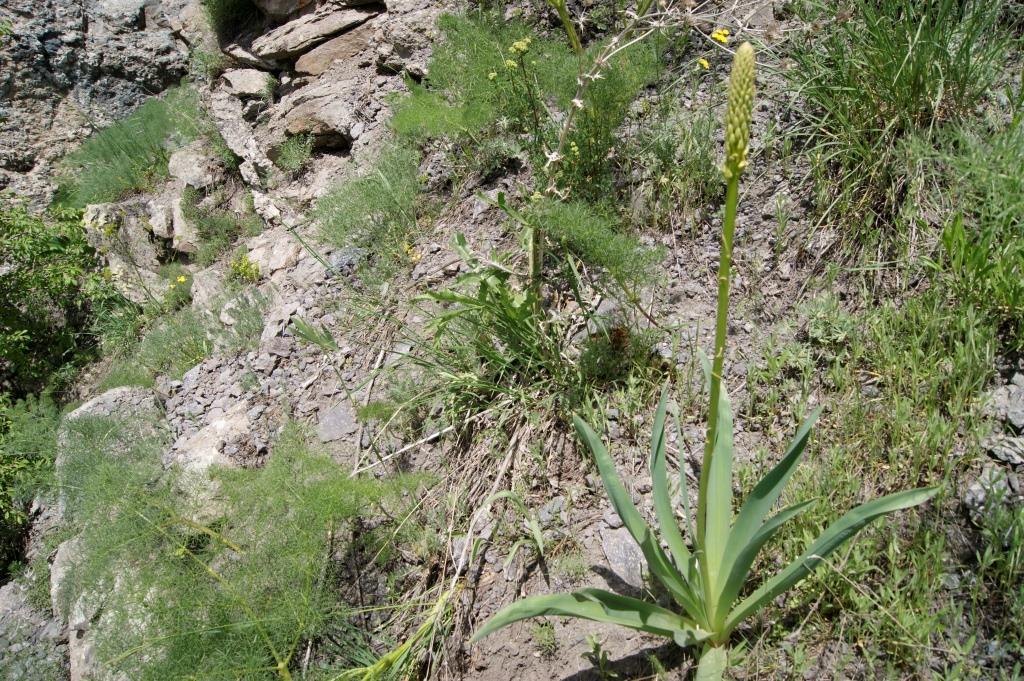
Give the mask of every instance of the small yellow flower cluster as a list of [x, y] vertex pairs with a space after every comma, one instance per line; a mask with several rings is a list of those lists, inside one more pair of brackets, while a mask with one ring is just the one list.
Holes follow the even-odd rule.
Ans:
[[510, 59], [506, 59], [504, 63], [507, 69], [516, 69], [518, 65], [514, 60]]
[[509, 49], [509, 52], [514, 55], [518, 55], [525, 54], [529, 49], [532, 40], [528, 37], [515, 41]]
[[187, 278], [183, 275], [177, 277], [177, 282], [182, 284], [186, 283], [187, 279]]
[[418, 264], [422, 258], [422, 254], [413, 246], [406, 242], [403, 244], [403, 248], [411, 264]]
[[488, 74], [488, 78], [491, 82], [492, 81], [496, 80], [497, 76], [497, 72], [491, 72]]
[[706, 70], [709, 69], [709, 63], [707, 59], [702, 57], [697, 60], [698, 65], [704, 69]]
[[710, 37], [714, 40], [722, 44], [727, 44], [729, 40], [730, 31], [726, 28], [718, 28], [711, 33]]

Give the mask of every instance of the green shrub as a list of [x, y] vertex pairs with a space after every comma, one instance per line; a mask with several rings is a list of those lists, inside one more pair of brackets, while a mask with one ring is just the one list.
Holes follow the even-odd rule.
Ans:
[[[466, 154], [472, 167], [476, 159], [475, 149], [487, 138], [513, 137], [521, 140], [537, 173], [546, 168], [545, 151], [558, 148], [559, 122], [548, 112], [551, 104], [563, 112], [574, 106], [580, 61], [564, 40], [539, 39], [528, 26], [514, 22], [506, 22], [488, 13], [469, 18], [446, 15], [438, 22], [445, 39], [434, 49], [424, 86], [411, 86], [412, 94], [397, 104], [391, 126], [401, 135], [417, 139], [447, 135], [467, 143]], [[612, 186], [612, 167], [608, 161], [616, 143], [616, 132], [640, 90], [656, 78], [658, 60], [655, 51], [645, 41], [616, 56], [601, 78], [590, 86], [567, 141], [565, 161], [559, 165], [559, 183], [586, 198], [605, 198]], [[583, 59], [592, 59], [603, 46], [595, 44]]]
[[341, 184], [318, 201], [315, 211], [324, 238], [331, 243], [344, 247], [358, 243], [366, 246], [381, 261], [376, 264], [385, 268], [410, 261], [411, 242], [417, 230], [417, 202], [421, 189], [418, 173], [419, 156], [416, 151], [402, 146], [393, 146], [384, 150], [373, 168], [366, 174]]
[[24, 535], [28, 529], [27, 508], [40, 481], [45, 478], [55, 455], [56, 430], [60, 414], [48, 397], [30, 398], [12, 405], [0, 403], [0, 582], [4, 580], [9, 564], [20, 557]]
[[197, 138], [209, 130], [201, 112], [197, 93], [186, 86], [169, 90], [160, 98], [151, 98], [128, 117], [96, 133], [64, 159], [60, 173], [60, 184], [55, 201], [62, 206], [81, 208], [88, 204], [116, 201], [131, 193], [151, 187], [155, 180], [166, 176], [168, 159], [175, 148]]
[[274, 163], [280, 169], [290, 173], [295, 173], [301, 170], [309, 160], [313, 147], [313, 135], [296, 135], [289, 138], [274, 150]]
[[257, 19], [261, 16], [259, 11], [250, 0], [202, 0], [202, 7], [212, 28], [222, 42], [228, 42], [250, 21]]
[[[61, 597], [68, 604], [81, 595], [106, 594], [104, 614], [95, 625], [100, 659], [131, 678], [159, 680], [184, 676], [287, 679], [300, 670], [307, 647], [333, 638], [331, 666], [361, 663], [373, 658], [364, 633], [355, 628], [345, 588], [350, 560], [362, 561], [364, 571], [374, 569], [373, 555], [396, 531], [391, 521], [361, 524], [359, 520], [375, 518], [384, 502], [403, 511], [399, 495], [416, 489], [419, 479], [384, 481], [354, 478], [324, 453], [308, 446], [303, 433], [293, 425], [285, 429], [264, 466], [256, 470], [214, 470], [221, 498], [214, 516], [198, 520], [190, 503], [175, 492], [186, 481], [174, 470], [163, 472], [159, 454], [164, 435], [147, 424], [86, 418], [70, 425], [74, 435], [63, 482], [69, 513], [82, 532], [84, 557]], [[407, 510], [388, 517], [406, 517]]]
[[794, 42], [794, 68], [786, 72], [790, 81], [806, 102], [806, 128], [812, 140], [812, 159], [819, 169], [819, 208], [857, 228], [894, 214], [906, 192], [906, 172], [900, 158], [902, 141], [910, 135], [961, 119], [972, 112], [995, 81], [1005, 60], [1007, 42], [999, 27], [999, 2], [944, 0], [856, 0], [851, 21], [831, 22], [822, 34]]
[[114, 305], [118, 298], [102, 277], [77, 215], [61, 212], [45, 218], [33, 216], [17, 204], [0, 205], [0, 391], [12, 391], [16, 396], [40, 389], [57, 368], [76, 359], [76, 355], [89, 347], [90, 341], [85, 332], [89, 324], [91, 305], [101, 303]]

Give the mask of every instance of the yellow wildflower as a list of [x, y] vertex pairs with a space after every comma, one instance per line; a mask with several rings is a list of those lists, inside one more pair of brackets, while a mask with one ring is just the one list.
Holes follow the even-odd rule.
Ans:
[[177, 282], [182, 284], [186, 283], [187, 280], [185, 276], [182, 275], [177, 277]]
[[176, 288], [176, 284], [172, 283], [169, 286], [169, 290], [172, 290]]
[[516, 62], [514, 60], [510, 59], [506, 59], [505, 64], [506, 68], [510, 69], [514, 69], [518, 66]]
[[543, 199], [543, 195], [540, 191], [536, 190], [535, 190], [531, 196], [530, 198], [532, 202], [537, 202]]
[[488, 75], [488, 79], [492, 81], [496, 80], [497, 76], [497, 72], [490, 72]]
[[709, 69], [709, 64], [708, 60], [702, 57], [697, 60], [697, 62], [702, 68], [706, 70]]
[[531, 41], [529, 38], [524, 38], [513, 43], [509, 50], [510, 53], [514, 55], [518, 55], [526, 53], [529, 49]]
[[726, 28], [719, 28], [711, 33], [710, 37], [714, 40], [722, 44], [727, 44], [729, 39], [730, 31]]

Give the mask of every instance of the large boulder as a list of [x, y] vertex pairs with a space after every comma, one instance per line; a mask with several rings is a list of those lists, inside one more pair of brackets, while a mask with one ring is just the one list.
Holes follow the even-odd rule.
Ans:
[[380, 13], [372, 9], [360, 8], [339, 8], [336, 4], [329, 3], [320, 7], [314, 12], [304, 15], [273, 30], [256, 39], [252, 44], [252, 52], [260, 58], [269, 59], [292, 58], [307, 51], [332, 37], [361, 24]]
[[333, 73], [287, 95], [277, 109], [282, 117], [279, 121], [287, 136], [307, 134], [313, 137], [315, 146], [319, 148], [348, 148], [354, 137], [352, 133], [358, 122], [357, 113], [360, 109], [360, 103], [364, 98], [365, 83], [356, 73]]
[[241, 100], [224, 89], [217, 89], [212, 94], [210, 100], [210, 113], [220, 133], [229, 149], [243, 160], [239, 167], [242, 177], [250, 186], [263, 187], [263, 182], [260, 174], [272, 176], [275, 170], [265, 151], [255, 136], [251, 127], [245, 119]]

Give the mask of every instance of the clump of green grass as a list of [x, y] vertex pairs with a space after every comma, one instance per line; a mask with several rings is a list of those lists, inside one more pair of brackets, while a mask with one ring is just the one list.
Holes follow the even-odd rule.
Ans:
[[1024, 128], [1014, 125], [981, 135], [964, 125], [949, 131], [938, 146], [918, 151], [925, 166], [935, 178], [927, 178], [933, 185], [926, 198], [926, 206], [934, 206], [948, 217], [941, 236], [937, 255], [930, 264], [944, 286], [955, 300], [968, 302], [987, 317], [998, 321], [1006, 352], [1024, 351], [1024, 179], [1017, 170], [1024, 165]]
[[171, 89], [160, 98], [151, 98], [130, 116], [94, 134], [77, 150], [65, 158], [62, 165], [60, 185], [55, 201], [59, 205], [80, 209], [88, 204], [116, 201], [134, 192], [145, 190], [167, 174], [167, 162], [173, 150], [204, 134], [208, 127], [201, 112], [197, 92], [187, 87]]
[[274, 162], [277, 167], [289, 173], [295, 173], [301, 170], [307, 163], [311, 155], [314, 141], [312, 135], [295, 135], [287, 139], [274, 150]]
[[255, 236], [262, 230], [262, 220], [255, 212], [251, 205], [247, 204], [245, 212], [241, 215], [221, 207], [222, 202], [215, 193], [212, 199], [193, 187], [186, 187], [182, 194], [181, 203], [182, 212], [186, 218], [195, 224], [200, 238], [199, 248], [194, 259], [201, 265], [207, 266], [212, 264], [223, 254], [228, 251], [237, 239], [242, 235]]
[[806, 130], [810, 137], [812, 160], [819, 170], [819, 208], [829, 217], [845, 216], [840, 220], [856, 230], [880, 230], [879, 219], [885, 220], [898, 210], [907, 192], [902, 142], [915, 134], [928, 134], [941, 125], [966, 118], [984, 98], [1005, 62], [1007, 42], [999, 26], [999, 3], [975, 2], [962, 3], [955, 0], [859, 0], [853, 4], [851, 20], [829, 23], [824, 32], [794, 43], [794, 68], [787, 72], [790, 81], [806, 103]]
[[85, 418], [70, 424], [73, 436], [62, 480], [69, 516], [82, 535], [84, 561], [77, 565], [62, 599], [68, 605], [81, 596], [104, 594], [105, 607], [95, 626], [100, 657], [109, 668], [140, 680], [195, 674], [290, 679], [299, 674], [307, 648], [329, 638], [345, 645], [333, 651], [341, 663], [360, 664], [374, 657], [364, 634], [354, 627], [353, 610], [342, 591], [348, 553], [366, 561], [394, 531], [390, 523], [378, 524], [353, 543], [348, 539], [360, 520], [377, 516], [383, 503], [401, 506], [400, 495], [414, 491], [421, 482], [415, 478], [384, 481], [352, 478], [324, 453], [310, 447], [299, 427], [289, 426], [274, 445], [267, 465], [257, 470], [222, 470], [213, 472], [222, 496], [215, 519], [198, 522], [190, 505], [176, 494], [178, 473], [162, 469], [159, 456], [162, 434], [150, 424]]
[[383, 273], [398, 265], [410, 262], [412, 250], [411, 244], [418, 229], [418, 211], [417, 200], [422, 189], [418, 174], [419, 154], [411, 148], [395, 145], [385, 149], [374, 166], [364, 175], [343, 183], [319, 200], [315, 209], [315, 215], [320, 224], [322, 234], [327, 241], [339, 246], [365, 245], [377, 259], [376, 265]]

